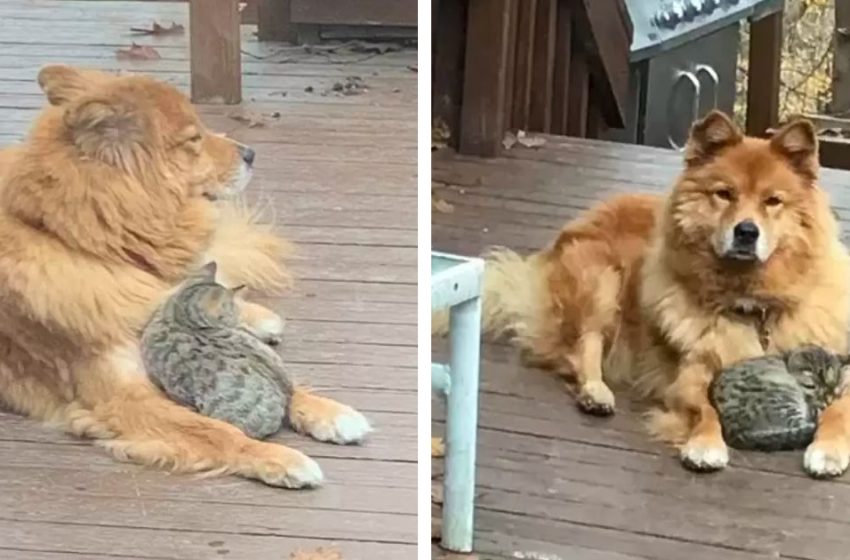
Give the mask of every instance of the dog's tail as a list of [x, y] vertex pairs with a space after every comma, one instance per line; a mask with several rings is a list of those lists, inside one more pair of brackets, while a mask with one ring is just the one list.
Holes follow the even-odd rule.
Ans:
[[[545, 260], [541, 252], [525, 257], [505, 248], [494, 248], [483, 255], [485, 262], [482, 290], [482, 332], [493, 338], [509, 332], [521, 337], [532, 331], [545, 311], [545, 299], [548, 292]], [[449, 314], [447, 310], [441, 310], [432, 314], [432, 335], [445, 335], [448, 331]]]
[[219, 223], [207, 258], [218, 263], [227, 284], [232, 286], [243, 284], [260, 292], [277, 292], [290, 287], [292, 283], [292, 276], [284, 263], [293, 253], [293, 246], [274, 231], [274, 216], [264, 216], [266, 207], [259, 205], [251, 205], [241, 199], [223, 202], [220, 207]]
[[686, 442], [692, 428], [689, 418], [679, 413], [658, 408], [653, 408], [648, 411], [644, 417], [645, 425], [652, 439], [671, 444], [677, 447], [682, 445]]

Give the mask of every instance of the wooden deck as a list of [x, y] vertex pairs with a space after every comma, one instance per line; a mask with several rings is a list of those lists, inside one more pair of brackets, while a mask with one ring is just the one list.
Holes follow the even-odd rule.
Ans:
[[[328, 482], [318, 491], [281, 491], [236, 478], [198, 480], [117, 463], [86, 442], [69, 438], [19, 417], [0, 413], [0, 558], [7, 560], [85, 560], [123, 558], [190, 560], [226, 558], [237, 560], [287, 560], [296, 549], [337, 548], [345, 560], [396, 560], [415, 557], [416, 525], [416, 86], [416, 52], [308, 54], [281, 44], [257, 43], [250, 28], [243, 28], [244, 106], [201, 108], [208, 124], [257, 149], [256, 174], [250, 191], [273, 204], [280, 230], [299, 245], [300, 256], [294, 264], [298, 280], [295, 292], [273, 304], [289, 319], [283, 354], [298, 376], [322, 392], [361, 408], [378, 430], [363, 447], [324, 446], [286, 432], [280, 438], [318, 459]], [[174, 21], [187, 25], [188, 3], [30, 0], [0, 0], [0, 145], [20, 139], [44, 100], [35, 81], [38, 68], [49, 61], [144, 72], [189, 89], [187, 36], [131, 37], [129, 27]], [[129, 47], [132, 41], [155, 46], [162, 58], [155, 61], [116, 61], [115, 49]], [[349, 76], [360, 76], [369, 90], [358, 95], [322, 94]], [[248, 116], [247, 124], [232, 118], [240, 113]]]
[[[623, 395], [617, 415], [609, 419], [592, 418], [579, 413], [561, 381], [543, 372], [522, 367], [516, 351], [506, 345], [486, 344], [483, 351], [475, 547], [482, 559], [501, 558], [539, 560], [754, 560], [758, 559], [835, 560], [850, 558], [850, 484], [847, 476], [834, 481], [815, 481], [803, 475], [801, 453], [762, 454], [733, 451], [731, 467], [714, 475], [696, 475], [682, 469], [673, 450], [649, 441]], [[548, 244], [562, 224], [593, 203], [616, 192], [666, 191], [680, 168], [680, 155], [666, 150], [551, 137], [539, 151], [516, 146], [496, 160], [480, 160], [443, 153], [434, 156], [434, 175], [437, 195], [446, 203], [432, 215], [434, 249], [475, 255], [488, 245], [503, 245], [527, 252]], [[822, 184], [829, 190], [846, 231], [850, 225], [850, 173], [824, 170]], [[434, 433], [442, 433], [443, 405], [434, 401]], [[445, 352], [444, 341], [434, 340], [437, 355]], [[434, 461], [434, 472], [439, 475], [441, 461]]]

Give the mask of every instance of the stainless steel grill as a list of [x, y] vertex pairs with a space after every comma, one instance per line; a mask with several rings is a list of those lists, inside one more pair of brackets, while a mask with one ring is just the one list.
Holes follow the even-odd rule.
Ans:
[[609, 132], [609, 139], [664, 147], [681, 148], [687, 136], [688, 128], [693, 121], [716, 107], [731, 113], [734, 107], [736, 71], [740, 22], [746, 18], [757, 19], [782, 9], [783, 0], [625, 0], [635, 29], [631, 49], [630, 94], [626, 129]]

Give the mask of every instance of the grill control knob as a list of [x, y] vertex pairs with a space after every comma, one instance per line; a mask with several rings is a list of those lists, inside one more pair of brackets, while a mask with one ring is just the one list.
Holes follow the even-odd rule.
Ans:
[[673, 3], [671, 10], [670, 10], [675, 23], [677, 24], [685, 19], [685, 4], [680, 0], [678, 0]]
[[697, 4], [698, 0], [685, 0], [683, 8], [684, 8], [684, 19], [687, 21], [691, 21], [698, 15], [699, 11]]

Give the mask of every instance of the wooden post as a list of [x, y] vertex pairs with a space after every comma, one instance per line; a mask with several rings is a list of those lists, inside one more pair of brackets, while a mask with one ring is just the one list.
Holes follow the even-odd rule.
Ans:
[[512, 75], [513, 81], [511, 128], [527, 130], [529, 126], [529, 118], [531, 102], [532, 70], [534, 51], [534, 37], [537, 0], [522, 0], [518, 1], [514, 56], [515, 60], [509, 63], [515, 64]]
[[850, 115], [850, 4], [845, 0], [835, 2], [835, 26], [833, 44], [833, 65], [831, 113], [845, 117]]
[[258, 13], [258, 39], [261, 41], [282, 41], [293, 42], [295, 39], [295, 34], [293, 26], [291, 22], [291, 0], [260, 0], [257, 7]]
[[242, 97], [241, 76], [240, 29], [240, 15], [238, 9], [238, 3], [232, 0], [190, 0], [190, 44], [191, 98], [194, 103], [213, 103], [240, 104]]
[[555, 49], [555, 42], [557, 31], [557, 0], [539, 0], [537, 6], [533, 51], [531, 98], [529, 117], [529, 130], [547, 133], [551, 132], [551, 127]]
[[557, 30], [555, 53], [555, 68], [553, 82], [552, 132], [555, 134], [566, 135], [567, 122], [569, 91], [569, 82], [572, 34], [572, 22], [570, 10], [566, 0], [558, 1]]
[[587, 136], [587, 119], [589, 100], [589, 70], [586, 55], [579, 51], [578, 43], [573, 43], [569, 69], [568, 87], [569, 91], [567, 109], [567, 118], [566, 135], [583, 138]]
[[509, 20], [514, 0], [469, 0], [464, 85], [459, 149], [461, 153], [485, 156], [495, 156], [500, 154], [505, 127], [504, 108], [509, 28]]
[[764, 136], [767, 130], [778, 123], [779, 111], [780, 66], [782, 46], [782, 25], [783, 14], [781, 10], [751, 23], [747, 94], [746, 125], [747, 134], [753, 136]]

